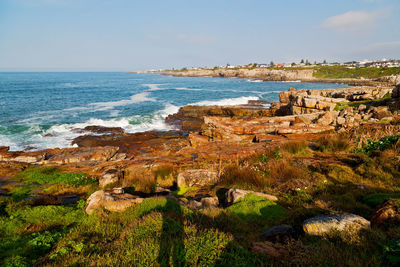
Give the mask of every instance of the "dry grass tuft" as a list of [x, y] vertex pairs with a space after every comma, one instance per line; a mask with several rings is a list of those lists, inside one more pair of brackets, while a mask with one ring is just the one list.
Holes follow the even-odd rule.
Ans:
[[329, 136], [325, 136], [317, 140], [316, 143], [317, 149], [322, 152], [347, 152], [351, 147], [351, 143], [350, 139], [346, 136], [342, 135], [333, 135]]
[[267, 186], [266, 179], [255, 169], [251, 167], [245, 167], [234, 165], [230, 165], [224, 169], [220, 179], [221, 184], [228, 186], [237, 186], [243, 189], [258, 189], [263, 190]]
[[162, 187], [169, 187], [173, 186], [176, 181], [176, 170], [173, 165], [160, 165], [154, 170], [153, 171], [155, 180], [158, 185]]

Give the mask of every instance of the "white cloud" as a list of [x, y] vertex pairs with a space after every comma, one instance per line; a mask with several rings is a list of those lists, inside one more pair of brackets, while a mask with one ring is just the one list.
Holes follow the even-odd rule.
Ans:
[[328, 18], [323, 22], [321, 26], [322, 28], [331, 29], [341, 32], [356, 31], [354, 32], [361, 31], [367, 31], [375, 27], [376, 23], [378, 19], [388, 15], [388, 12], [382, 11], [375, 11], [371, 12], [363, 11], [350, 11], [345, 13], [334, 16]]

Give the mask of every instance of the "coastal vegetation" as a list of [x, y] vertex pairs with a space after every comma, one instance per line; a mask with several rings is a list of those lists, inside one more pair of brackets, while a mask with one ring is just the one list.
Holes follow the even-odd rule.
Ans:
[[[166, 198], [150, 198], [119, 213], [113, 213], [101, 208], [89, 216], [84, 212], [85, 198], [98, 187], [91, 178], [81, 173], [66, 173], [52, 167], [31, 166], [16, 175], [2, 189], [10, 192], [1, 199], [0, 231], [1, 235], [0, 255], [3, 266], [20, 266], [41, 265], [45, 266], [68, 265], [126, 265], [225, 266], [284, 265], [288, 264], [305, 265], [334, 265], [353, 264], [359, 266], [397, 263], [400, 259], [398, 246], [400, 238], [400, 227], [396, 225], [387, 226], [377, 226], [358, 232], [333, 233], [327, 236], [315, 237], [301, 233], [301, 224], [305, 219], [323, 212], [342, 212], [355, 213], [366, 218], [371, 218], [376, 210], [387, 198], [400, 199], [400, 162], [398, 158], [398, 136], [388, 136], [375, 140], [370, 140], [363, 146], [357, 148], [357, 136], [326, 134], [313, 141], [291, 141], [235, 163], [224, 164], [220, 182], [210, 187], [181, 187], [175, 194], [182, 203], [190, 201], [199, 191], [217, 195], [223, 203], [224, 195], [219, 192], [228, 188], [238, 188], [270, 193], [278, 196], [278, 201], [272, 201], [256, 195], [250, 194], [226, 208], [191, 210], [175, 200]], [[281, 255], [276, 258], [252, 251], [252, 244], [260, 240], [259, 234], [281, 223], [295, 226], [296, 238], [282, 242]], [[79, 194], [80, 201], [50, 205], [37, 200], [51, 192], [55, 185], [62, 192], [66, 190]], [[176, 169], [172, 166], [161, 166], [153, 172], [157, 180], [176, 178]]]

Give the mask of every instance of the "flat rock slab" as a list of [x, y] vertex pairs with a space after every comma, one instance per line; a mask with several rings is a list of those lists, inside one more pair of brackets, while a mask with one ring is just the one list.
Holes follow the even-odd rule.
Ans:
[[229, 189], [226, 194], [226, 200], [228, 204], [232, 204], [240, 199], [245, 197], [245, 195], [250, 194], [254, 194], [258, 196], [263, 197], [271, 201], [276, 201], [279, 199], [275, 196], [258, 192], [251, 191], [247, 190], [237, 189]]
[[200, 186], [214, 184], [218, 181], [218, 177], [217, 172], [206, 170], [200, 169], [197, 169], [193, 170], [187, 170], [179, 174], [177, 179], [177, 183], [178, 187], [185, 186]]
[[370, 222], [364, 218], [355, 214], [343, 213], [344, 214], [339, 214], [319, 215], [315, 217], [305, 220], [303, 224], [303, 229], [306, 234], [319, 236], [327, 234], [333, 231], [344, 231], [350, 228], [357, 229], [364, 229], [370, 227]]
[[93, 193], [87, 200], [87, 206], [85, 210], [87, 214], [91, 214], [95, 209], [102, 207], [110, 211], [115, 212], [121, 212], [130, 207], [136, 204], [140, 203], [145, 199], [129, 194], [110, 191], [99, 190]]

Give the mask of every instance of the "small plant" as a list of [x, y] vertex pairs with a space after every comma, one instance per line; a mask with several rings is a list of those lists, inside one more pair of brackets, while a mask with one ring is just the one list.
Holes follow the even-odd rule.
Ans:
[[383, 247], [384, 251], [385, 258], [387, 262], [391, 265], [395, 266], [396, 265], [398, 266], [400, 263], [400, 240], [391, 240], [388, 244]]
[[358, 153], [364, 153], [369, 155], [371, 152], [379, 150], [379, 151], [383, 151], [392, 147], [397, 143], [400, 138], [400, 135], [393, 135], [395, 136], [390, 136], [384, 137], [378, 140], [373, 140], [367, 139], [367, 144], [362, 147], [363, 148], [354, 149], [353, 152]]

